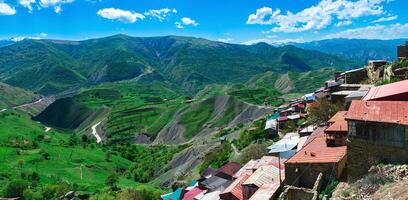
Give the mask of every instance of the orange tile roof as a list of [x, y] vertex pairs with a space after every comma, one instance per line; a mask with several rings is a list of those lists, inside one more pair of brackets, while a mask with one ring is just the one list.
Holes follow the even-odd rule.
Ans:
[[375, 100], [384, 98], [396, 95], [399, 95], [404, 93], [408, 93], [408, 80], [403, 80], [405, 81], [401, 81], [393, 83], [375, 87], [371, 88], [368, 93], [364, 96], [363, 100]]
[[344, 120], [345, 116], [347, 112], [348, 111], [338, 111], [332, 118], [328, 120], [329, 123], [333, 123], [337, 121], [341, 121]]
[[366, 121], [377, 122], [392, 123], [399, 124], [408, 125], [408, 101], [369, 101], [353, 100], [346, 116], [346, 120], [353, 120]]
[[346, 154], [347, 150], [347, 146], [333, 147], [327, 147], [326, 143], [326, 139], [323, 137], [319, 137], [317, 138], [316, 138], [298, 152], [285, 163], [287, 163], [291, 164], [300, 163], [336, 163], [343, 159]]

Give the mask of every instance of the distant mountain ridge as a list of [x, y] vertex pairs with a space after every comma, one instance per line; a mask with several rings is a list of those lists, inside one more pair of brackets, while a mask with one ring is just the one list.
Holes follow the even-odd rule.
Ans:
[[133, 79], [151, 73], [156, 73], [156, 76], [151, 76], [175, 83], [188, 91], [194, 93], [211, 83], [245, 82], [255, 75], [269, 71], [284, 73], [288, 71], [297, 72], [303, 72], [328, 67], [343, 68], [349, 66], [356, 66], [356, 63], [339, 57], [315, 51], [304, 50], [293, 46], [276, 47], [263, 43], [248, 46], [244, 45], [222, 43], [199, 38], [174, 36], [154, 37], [133, 37], [125, 35], [115, 35], [109, 37], [80, 41], [44, 40], [25, 40], [0, 48], [0, 80], [12, 85], [32, 90], [46, 95], [60, 92], [74, 87], [105, 82], [110, 82]]
[[344, 57], [350, 59], [365, 63], [369, 60], [381, 59], [390, 61], [396, 59], [397, 46], [402, 44], [408, 41], [408, 37], [404, 39], [381, 40], [367, 39], [331, 39], [301, 43], [294, 43], [292, 44], [300, 48], [310, 50], [314, 50], [330, 54]]

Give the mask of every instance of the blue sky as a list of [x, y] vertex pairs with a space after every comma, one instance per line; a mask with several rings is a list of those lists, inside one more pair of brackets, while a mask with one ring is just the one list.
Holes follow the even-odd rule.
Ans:
[[408, 6], [408, 0], [196, 0], [192, 1], [182, 0], [0, 0], [0, 39], [19, 38], [50, 38], [79, 40], [105, 36], [121, 33], [137, 36], [152, 36], [175, 35], [192, 36], [234, 43], [253, 43], [262, 41], [274, 44], [293, 41], [299, 42], [331, 38], [354, 38], [387, 39], [408, 37], [408, 17], [406, 13]]

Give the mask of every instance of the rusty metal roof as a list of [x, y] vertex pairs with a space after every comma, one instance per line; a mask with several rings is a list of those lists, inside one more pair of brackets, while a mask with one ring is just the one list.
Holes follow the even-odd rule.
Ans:
[[374, 100], [383, 98], [387, 97], [404, 93], [408, 93], [408, 80], [403, 80], [405, 81], [401, 81], [393, 83], [375, 87], [371, 88], [364, 98], [362, 99], [365, 100]]
[[336, 132], [347, 132], [348, 130], [348, 126], [347, 121], [343, 120], [341, 121], [339, 121], [335, 122], [331, 125], [325, 130], [325, 133]]
[[278, 182], [271, 184], [265, 184], [260, 187], [250, 198], [249, 200], [263, 200], [270, 199], [277, 191], [280, 186], [280, 183]]
[[379, 122], [399, 124], [408, 125], [408, 101], [366, 101], [356, 100], [352, 101], [351, 105], [347, 114], [346, 115], [346, 120], [355, 120], [364, 121]]
[[343, 159], [346, 154], [347, 150], [347, 146], [333, 147], [327, 147], [326, 141], [325, 137], [319, 137], [315, 138], [308, 144], [287, 161], [286, 163], [292, 164], [299, 163], [336, 163]]
[[328, 120], [329, 123], [335, 123], [333, 122], [344, 120], [345, 116], [347, 113], [347, 111], [338, 111], [333, 117]]
[[239, 200], [243, 200], [244, 199], [243, 195], [242, 184], [243, 183], [251, 176], [252, 172], [245, 172], [243, 175], [238, 178], [225, 189], [220, 195], [221, 196], [223, 196], [229, 193], [237, 199]]

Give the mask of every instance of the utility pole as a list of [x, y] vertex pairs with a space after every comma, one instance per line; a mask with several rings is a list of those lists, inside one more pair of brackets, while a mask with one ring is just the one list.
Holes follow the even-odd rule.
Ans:
[[279, 173], [280, 187], [282, 185], [281, 172], [281, 167], [280, 156], [280, 152], [278, 152], [278, 159]]

